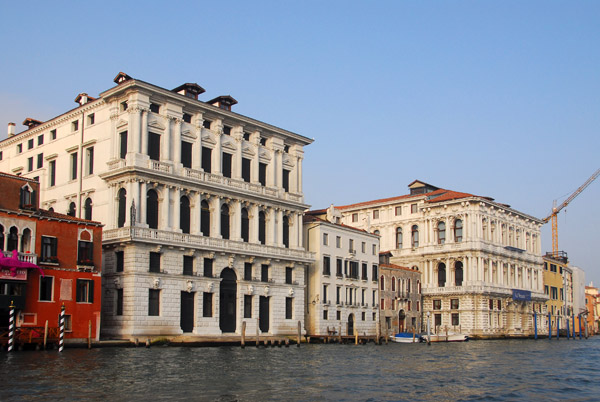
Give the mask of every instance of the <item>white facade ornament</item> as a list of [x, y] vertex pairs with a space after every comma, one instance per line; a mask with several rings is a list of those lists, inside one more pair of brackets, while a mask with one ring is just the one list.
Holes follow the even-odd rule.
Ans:
[[114, 280], [114, 284], [116, 289], [120, 289], [122, 287], [121, 283], [121, 279], [120, 277], [116, 277]]
[[153, 280], [153, 287], [154, 289], [158, 289], [161, 283], [161, 282], [160, 278], [156, 277], [154, 277]]
[[189, 293], [191, 293], [194, 288], [194, 284], [193, 281], [189, 280], [186, 283], [186, 291]]
[[250, 293], [251, 295], [254, 291], [254, 287], [253, 285], [249, 285], [248, 288], [249, 295]]
[[290, 288], [288, 292], [289, 295], [292, 296], [294, 295], [294, 289], [292, 288]]
[[207, 287], [208, 292], [212, 292], [214, 287], [214, 285], [212, 282], [208, 284]]
[[265, 286], [264, 289], [264, 293], [265, 297], [267, 295], [269, 295], [270, 288], [268, 287], [270, 286]]

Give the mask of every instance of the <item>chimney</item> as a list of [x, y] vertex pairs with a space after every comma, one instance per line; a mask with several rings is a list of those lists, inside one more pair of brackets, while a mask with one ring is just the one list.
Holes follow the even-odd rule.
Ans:
[[220, 96], [206, 102], [207, 103], [225, 110], [231, 111], [232, 104], [233, 106], [239, 102], [229, 95], [223, 95], [225, 96]]
[[82, 106], [88, 102], [96, 100], [97, 99], [90, 96], [86, 93], [81, 93], [75, 98], [75, 102]]
[[178, 87], [173, 89], [172, 91], [193, 99], [198, 100], [198, 95], [205, 92], [204, 88], [203, 88], [196, 83], [186, 83]]
[[15, 128], [16, 124], [12, 122], [9, 122], [8, 125], [8, 137], [11, 137], [15, 135]]
[[40, 121], [29, 117], [25, 119], [22, 124], [28, 127], [28, 129], [31, 129], [43, 123], [43, 122]]

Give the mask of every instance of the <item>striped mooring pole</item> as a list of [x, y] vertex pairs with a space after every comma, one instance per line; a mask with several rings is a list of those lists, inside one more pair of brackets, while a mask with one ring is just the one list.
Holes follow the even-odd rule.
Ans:
[[62, 352], [64, 348], [64, 342], [65, 322], [65, 307], [64, 302], [61, 307], [60, 317], [60, 321], [59, 325], [60, 329], [59, 346], [59, 352]]
[[14, 301], [11, 300], [9, 315], [9, 331], [8, 348], [8, 352], [12, 352], [14, 345], [15, 322], [15, 310]]

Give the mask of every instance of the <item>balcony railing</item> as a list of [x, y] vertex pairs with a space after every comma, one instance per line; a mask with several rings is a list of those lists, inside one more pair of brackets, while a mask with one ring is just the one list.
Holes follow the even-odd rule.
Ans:
[[[17, 257], [19, 261], [29, 262], [30, 263], [38, 265], [37, 264], [38, 257], [37, 254], [31, 253], [26, 253], [18, 252]], [[2, 251], [5, 258], [12, 258], [12, 251]]]
[[103, 232], [103, 242], [119, 242], [124, 240], [128, 240], [175, 246], [178, 247], [189, 247], [208, 248], [216, 251], [246, 253], [268, 257], [278, 257], [291, 259], [304, 262], [312, 262], [314, 258], [313, 253], [302, 250], [271, 246], [202, 236], [154, 229], [133, 227], [125, 227], [116, 229], [107, 230]]

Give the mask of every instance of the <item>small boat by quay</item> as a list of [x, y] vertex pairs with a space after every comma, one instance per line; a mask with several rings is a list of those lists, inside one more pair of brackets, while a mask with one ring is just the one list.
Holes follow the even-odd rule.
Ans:
[[[463, 342], [468, 341], [468, 336], [460, 333], [446, 332], [447, 333], [430, 334], [430, 342]], [[427, 335], [425, 335], [425, 340], [427, 340]]]
[[418, 334], [406, 333], [398, 333], [390, 336], [390, 340], [393, 342], [400, 343], [418, 343], [422, 341], [420, 335]]

